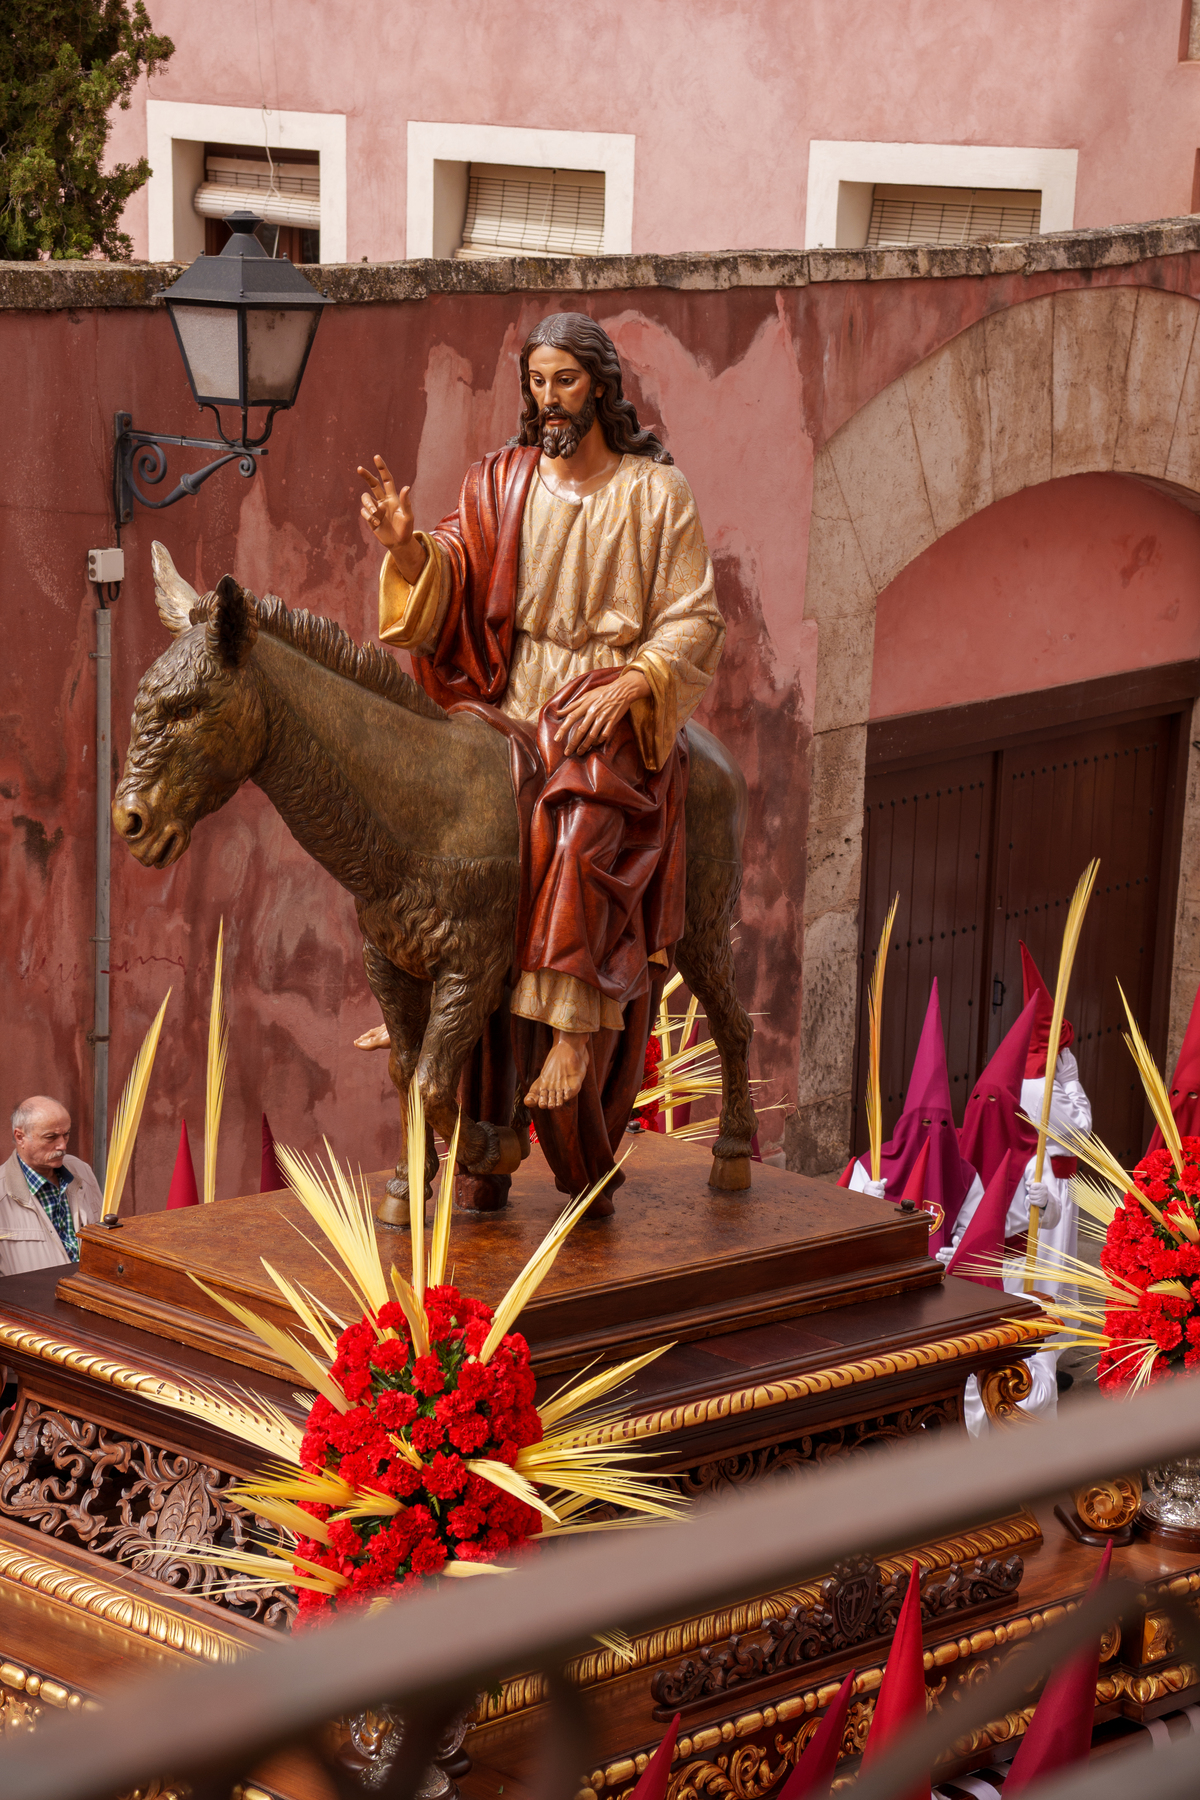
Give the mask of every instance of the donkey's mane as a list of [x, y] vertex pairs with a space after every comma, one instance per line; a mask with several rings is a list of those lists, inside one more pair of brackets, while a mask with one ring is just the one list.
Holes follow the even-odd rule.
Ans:
[[445, 719], [445, 711], [387, 654], [371, 646], [361, 646], [334, 620], [299, 609], [292, 611], [276, 596], [267, 594], [253, 604], [260, 629], [284, 641], [328, 669], [413, 712], [434, 719]]

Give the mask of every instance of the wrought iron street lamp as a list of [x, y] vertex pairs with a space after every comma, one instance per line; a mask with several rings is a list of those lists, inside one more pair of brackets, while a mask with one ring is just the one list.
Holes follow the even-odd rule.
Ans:
[[[303, 277], [288, 259], [269, 258], [253, 233], [261, 221], [251, 212], [235, 212], [226, 219], [232, 236], [218, 256], [199, 256], [164, 295], [195, 400], [215, 417], [219, 438], [207, 440], [135, 429], [128, 412], [115, 415], [114, 505], [118, 526], [132, 519], [134, 502], [160, 510], [195, 492], [219, 468], [236, 459], [241, 475], [251, 477], [271, 431], [275, 414], [294, 405], [323, 307], [332, 303]], [[224, 453], [202, 468], [185, 475], [164, 499], [153, 499], [139, 488], [138, 479], [153, 487], [168, 473], [164, 446], [220, 450]], [[221, 407], [236, 408], [241, 414], [240, 437], [229, 437], [221, 425]], [[250, 408], [268, 408], [258, 435], [250, 435]]]

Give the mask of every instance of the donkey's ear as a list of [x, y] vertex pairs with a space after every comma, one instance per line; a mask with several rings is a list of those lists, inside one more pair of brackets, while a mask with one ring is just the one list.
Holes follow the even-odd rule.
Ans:
[[189, 629], [191, 624], [191, 609], [198, 604], [199, 598], [195, 590], [178, 572], [168, 551], [161, 542], [153, 541], [151, 555], [156, 605], [161, 621], [172, 634], [177, 636]]
[[206, 624], [207, 643], [210, 650], [224, 666], [230, 669], [240, 667], [249, 656], [258, 635], [258, 623], [251, 596], [229, 575], [224, 575], [217, 585]]

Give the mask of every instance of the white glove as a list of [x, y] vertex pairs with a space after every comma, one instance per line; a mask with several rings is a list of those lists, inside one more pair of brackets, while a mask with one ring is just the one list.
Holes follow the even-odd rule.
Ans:
[[867, 1179], [864, 1191], [870, 1195], [880, 1199], [884, 1199], [887, 1182], [887, 1177], [876, 1180]]
[[1060, 1221], [1062, 1208], [1058, 1195], [1052, 1191], [1047, 1183], [1030, 1181], [1026, 1189], [1031, 1208], [1036, 1205], [1039, 1209], [1039, 1232], [1053, 1230]]
[[943, 1267], [947, 1267], [956, 1253], [956, 1246], [943, 1246], [934, 1253], [935, 1259], [939, 1261]]
[[1055, 1080], [1064, 1084], [1071, 1083], [1078, 1083], [1078, 1065], [1074, 1054], [1068, 1047], [1060, 1051], [1056, 1064]]

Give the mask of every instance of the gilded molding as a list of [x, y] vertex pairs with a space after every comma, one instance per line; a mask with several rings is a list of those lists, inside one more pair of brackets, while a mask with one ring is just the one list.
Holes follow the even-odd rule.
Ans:
[[1021, 1410], [1021, 1404], [1032, 1390], [1032, 1373], [1024, 1361], [1012, 1365], [989, 1371], [980, 1378], [979, 1385], [982, 1402], [990, 1419], [999, 1426], [1031, 1422], [1031, 1415]]
[[1127, 1697], [1140, 1705], [1145, 1706], [1166, 1696], [1175, 1695], [1192, 1686], [1200, 1679], [1200, 1669], [1187, 1661], [1149, 1674], [1139, 1674], [1134, 1670], [1118, 1669], [1101, 1676], [1097, 1686], [1097, 1704], [1103, 1704]]
[[209, 1626], [122, 1591], [66, 1565], [47, 1560], [0, 1542], [0, 1578], [30, 1589], [66, 1605], [186, 1655], [211, 1662], [234, 1662], [246, 1655], [245, 1645]]
[[81, 1693], [11, 1660], [5, 1660], [0, 1665], [0, 1687], [12, 1689], [25, 1695], [30, 1699], [65, 1711], [98, 1710], [97, 1703], [88, 1699]]
[[1037, 1342], [1056, 1328], [1050, 1320], [1009, 1320], [991, 1328], [884, 1355], [840, 1364], [805, 1375], [751, 1386], [660, 1411], [625, 1418], [581, 1432], [574, 1441], [581, 1444], [603, 1445], [688, 1429], [794, 1401], [828, 1395], [874, 1381]]
[[[819, 1598], [822, 1577], [661, 1628], [631, 1640], [632, 1659], [618, 1659], [612, 1652], [597, 1648], [566, 1664], [566, 1678], [580, 1688], [596, 1686], [641, 1668], [653, 1667], [712, 1640], [755, 1629], [769, 1618], [783, 1618], [792, 1605], [813, 1605]], [[900, 1556], [877, 1558], [879, 1567], [888, 1578], [909, 1569], [914, 1559], [930, 1574], [1002, 1552], [1028, 1549], [1040, 1541], [1040, 1531], [1031, 1515], [1019, 1513], [987, 1525], [947, 1537]], [[547, 1696], [544, 1678], [539, 1674], [524, 1674], [504, 1681], [496, 1698], [482, 1698], [472, 1720], [476, 1725], [485, 1725], [543, 1703]]]
[[0, 1322], [0, 1346], [55, 1364], [90, 1380], [133, 1393], [162, 1405], [167, 1394], [186, 1396], [194, 1391], [187, 1386], [130, 1366], [112, 1358], [89, 1352], [36, 1331], [9, 1323]]
[[[680, 1767], [721, 1747], [795, 1720], [812, 1719], [827, 1707], [840, 1688], [840, 1678], [678, 1737], [672, 1764], [674, 1784]], [[937, 1644], [924, 1652], [924, 1667], [928, 1673], [1026, 1639], [1076, 1610], [1077, 1600], [1034, 1610]], [[1144, 1676], [1121, 1670], [1102, 1675], [1096, 1686], [1097, 1704], [1126, 1695], [1142, 1703], [1182, 1691], [1200, 1676], [1189, 1663]], [[601, 1795], [614, 1796], [643, 1770], [649, 1757], [640, 1753], [593, 1771], [577, 1792], [574, 1800], [600, 1800]], [[989, 1725], [971, 1738], [957, 1740], [946, 1760], [1021, 1734], [1032, 1715], [1033, 1706]], [[854, 1685], [855, 1696], [870, 1696], [881, 1686], [884, 1662], [859, 1670]], [[777, 1738], [776, 1750], [785, 1748]]]
[[1142, 1495], [1142, 1483], [1139, 1475], [1118, 1475], [1092, 1482], [1073, 1491], [1072, 1498], [1078, 1516], [1091, 1532], [1115, 1533], [1130, 1524], [1138, 1511]]

